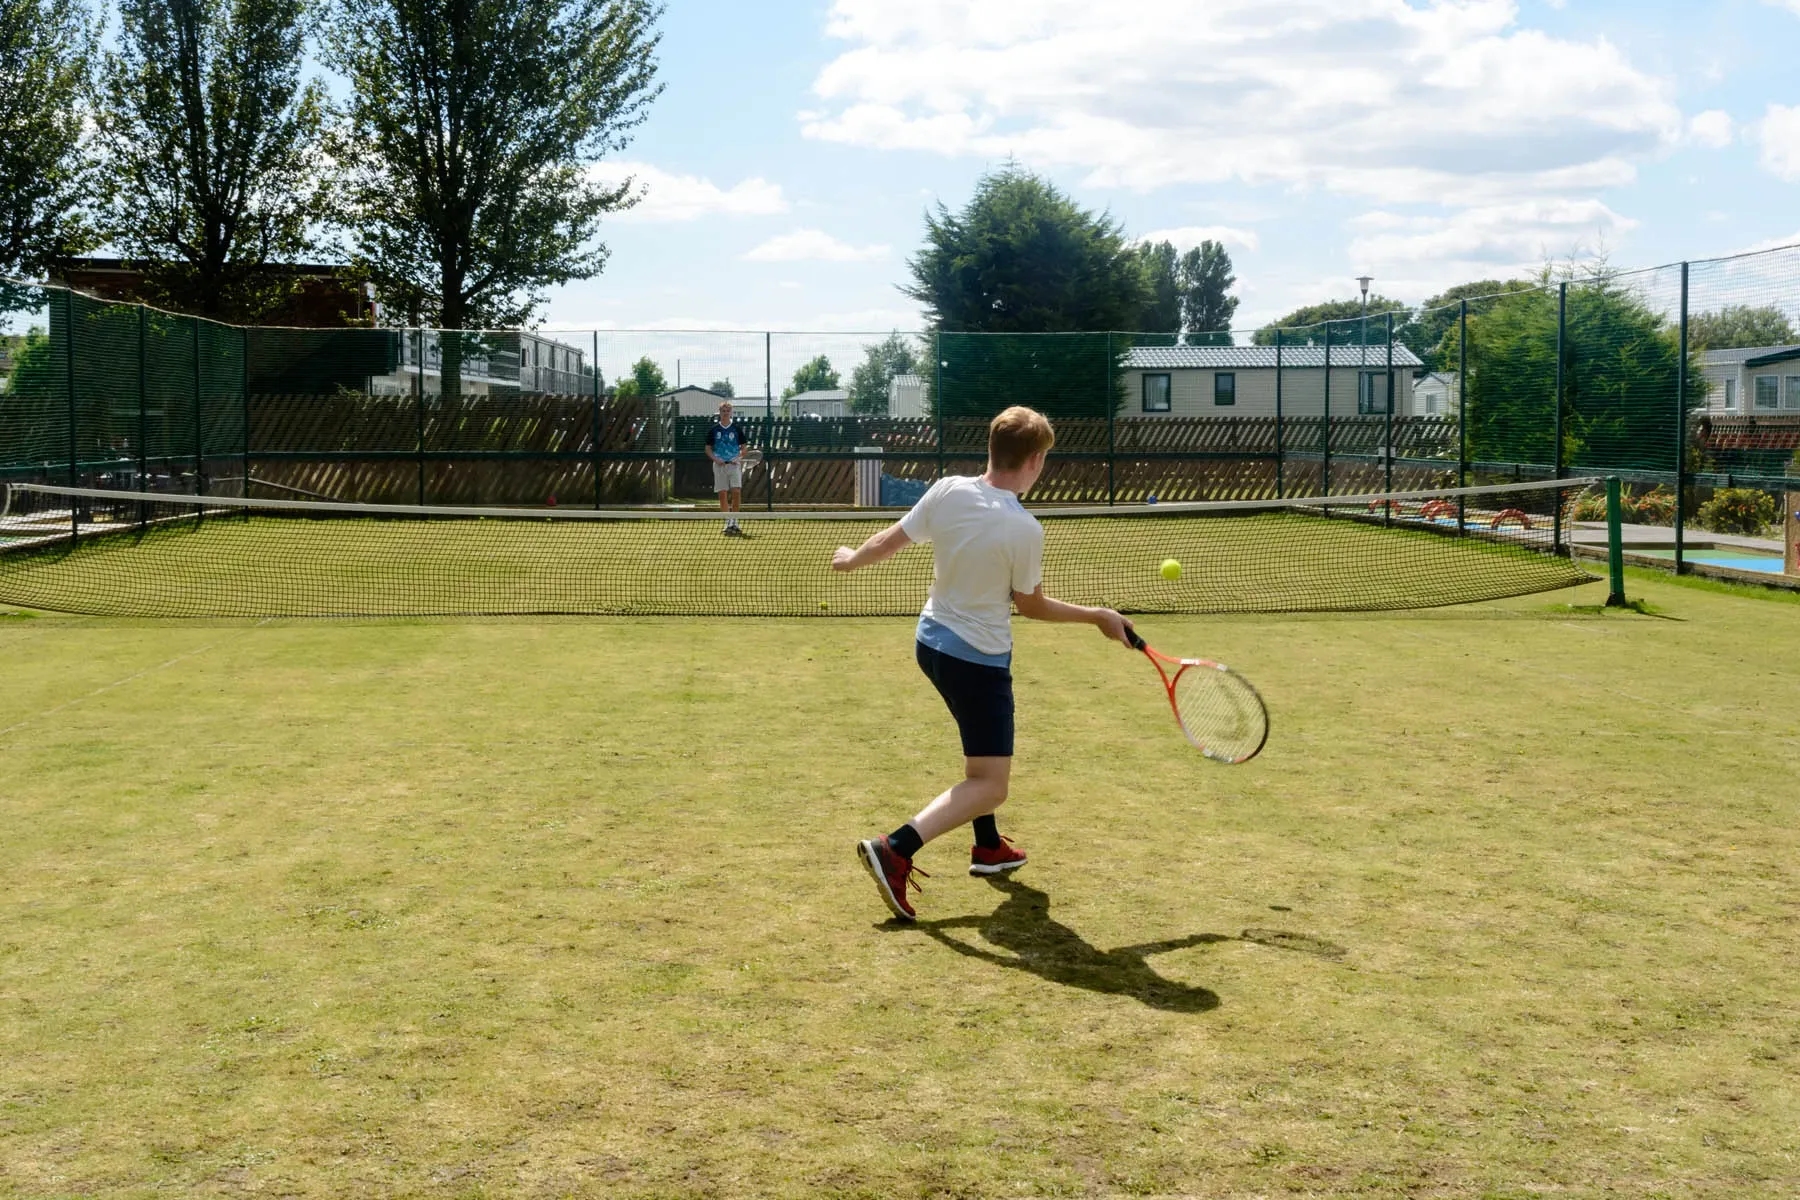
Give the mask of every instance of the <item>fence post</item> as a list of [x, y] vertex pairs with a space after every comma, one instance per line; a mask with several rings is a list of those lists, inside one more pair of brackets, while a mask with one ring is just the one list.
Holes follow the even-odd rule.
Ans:
[[[147, 480], [147, 340], [148, 332], [147, 309], [140, 303], [136, 307], [138, 331], [138, 362], [137, 366], [138, 414], [137, 459], [138, 491], [148, 491]], [[140, 529], [147, 525], [147, 505], [140, 503], [138, 507]]]
[[1331, 495], [1330, 470], [1330, 448], [1331, 415], [1330, 410], [1331, 326], [1328, 320], [1324, 325], [1324, 375], [1323, 386], [1322, 465], [1321, 494], [1327, 496]]
[[[1386, 354], [1385, 365], [1386, 381], [1384, 473], [1384, 491], [1393, 492], [1394, 428], [1394, 410], [1395, 394], [1393, 360], [1393, 314], [1390, 310], [1386, 315]], [[1384, 505], [1384, 524], [1391, 524], [1391, 507]]]
[[774, 477], [772, 438], [774, 424], [772, 378], [772, 334], [765, 330], [765, 408], [763, 433], [764, 449], [764, 462], [763, 466], [766, 494], [765, 511], [773, 511]]
[[1279, 326], [1275, 331], [1275, 454], [1277, 499], [1284, 498], [1283, 392], [1283, 331]]
[[206, 495], [204, 448], [205, 450], [202, 369], [201, 318], [190, 318], [192, 323], [194, 364], [193, 378], [195, 434], [195, 495]]
[[425, 347], [425, 330], [422, 324], [418, 331], [417, 343], [416, 390], [417, 503], [422, 507], [425, 503], [426, 486], [425, 479], [425, 406], [424, 373], [426, 352]]
[[[1457, 384], [1459, 441], [1458, 462], [1458, 489], [1466, 488], [1468, 472], [1467, 367], [1467, 339], [1468, 303], [1465, 297], [1459, 303], [1459, 331]], [[1457, 505], [1459, 534], [1466, 532], [1466, 497], [1458, 495]]]
[[[78, 409], [76, 391], [75, 357], [76, 353], [74, 292], [65, 289], [66, 339], [67, 350], [66, 361], [67, 408], [69, 429], [68, 440], [68, 484], [72, 487], [77, 486], [79, 449], [78, 436]], [[71, 549], [77, 542], [79, 531], [79, 504], [71, 497]]]
[[944, 477], [946, 469], [945, 442], [945, 404], [942, 387], [942, 373], [943, 363], [941, 341], [941, 329], [933, 331], [934, 371], [935, 376], [934, 399], [935, 403], [937, 454], [938, 461], [937, 473], [939, 480]]
[[[248, 499], [251, 480], [250, 471], [250, 449], [251, 415], [249, 384], [249, 365], [248, 360], [250, 348], [249, 326], [241, 327], [240, 348], [240, 384], [242, 467], [242, 495]], [[247, 520], [250, 510], [246, 509], [245, 514]]]
[[1689, 264], [1681, 262], [1679, 356], [1677, 376], [1677, 408], [1675, 469], [1674, 546], [1675, 571], [1678, 576], [1686, 571], [1684, 550], [1686, 455], [1686, 406], [1689, 342]]
[[1106, 347], [1107, 359], [1107, 385], [1105, 397], [1108, 439], [1107, 473], [1108, 477], [1108, 505], [1116, 504], [1116, 445], [1115, 414], [1116, 400], [1114, 375], [1113, 332], [1108, 330]]
[[598, 349], [598, 333], [596, 329], [592, 334], [592, 356], [590, 365], [593, 383], [591, 430], [591, 440], [594, 506], [598, 510], [602, 505], [602, 475], [603, 465], [601, 457], [601, 379]]
[[1621, 486], [1619, 477], [1611, 476], [1606, 479], [1606, 502], [1608, 549], [1609, 593], [1606, 603], [1608, 607], [1623, 606], [1627, 603], [1624, 591], [1624, 570], [1621, 527]]
[[[1559, 480], [1565, 475], [1563, 435], [1565, 380], [1567, 281], [1561, 281], [1558, 290], [1553, 434], [1554, 438], [1553, 459], [1553, 475]], [[1553, 519], [1553, 550], [1560, 551], [1563, 539], [1562, 492], [1559, 488], [1554, 494], [1555, 512]]]

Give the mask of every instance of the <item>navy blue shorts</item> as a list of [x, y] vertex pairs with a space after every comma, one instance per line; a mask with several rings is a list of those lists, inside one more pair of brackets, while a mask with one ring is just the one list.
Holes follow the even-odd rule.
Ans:
[[920, 642], [915, 644], [918, 664], [937, 689], [957, 723], [966, 757], [1012, 757], [1014, 752], [1014, 704], [1011, 673], [1007, 668], [974, 663], [940, 652]]

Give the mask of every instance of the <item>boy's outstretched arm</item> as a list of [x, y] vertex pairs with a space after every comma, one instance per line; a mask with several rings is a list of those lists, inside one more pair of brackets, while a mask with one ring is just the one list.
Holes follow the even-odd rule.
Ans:
[[1094, 624], [1105, 636], [1125, 644], [1129, 644], [1124, 632], [1131, 625], [1122, 615], [1112, 609], [1078, 605], [1058, 600], [1045, 595], [1041, 585], [1031, 593], [1013, 592], [1012, 599], [1019, 613], [1027, 618], [1050, 622]]
[[833, 571], [848, 572], [886, 560], [911, 543], [911, 539], [898, 522], [868, 538], [857, 550], [841, 546], [833, 553], [832, 566]]

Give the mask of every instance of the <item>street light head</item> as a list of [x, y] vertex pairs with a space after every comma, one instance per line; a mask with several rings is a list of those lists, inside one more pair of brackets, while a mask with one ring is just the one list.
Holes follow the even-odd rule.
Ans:
[[1361, 290], [1362, 295], [1366, 300], [1373, 277], [1368, 275], [1364, 275], [1356, 277]]

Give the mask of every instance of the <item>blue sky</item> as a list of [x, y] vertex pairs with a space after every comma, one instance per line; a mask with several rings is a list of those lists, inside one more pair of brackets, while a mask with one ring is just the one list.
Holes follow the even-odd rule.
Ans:
[[605, 222], [611, 261], [598, 278], [554, 290], [543, 318], [548, 328], [719, 328], [838, 331], [920, 327], [917, 306], [898, 291], [931, 203], [964, 204], [980, 174], [1011, 156], [1124, 223], [1128, 234], [1223, 239], [1237, 262], [1240, 325], [1255, 325], [1303, 303], [1356, 295], [1355, 275], [1372, 273], [1377, 291], [1414, 303], [1452, 283], [1524, 272], [1545, 259], [1604, 252], [1616, 266], [1646, 265], [1800, 241], [1800, 0], [1722, 0], [1716, 3], [1510, 0], [1196, 0], [1099, 5], [1090, 0], [849, 0], [806, 3], [668, 0], [660, 64], [666, 89], [630, 146], [601, 171], [634, 174], [646, 193], [639, 209]]

